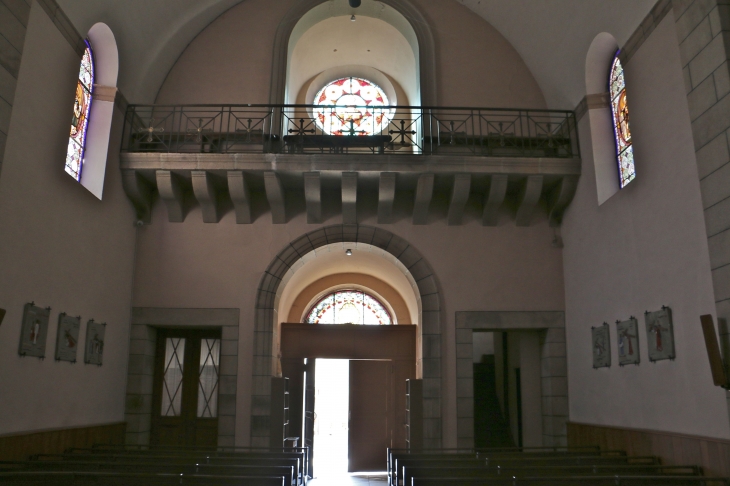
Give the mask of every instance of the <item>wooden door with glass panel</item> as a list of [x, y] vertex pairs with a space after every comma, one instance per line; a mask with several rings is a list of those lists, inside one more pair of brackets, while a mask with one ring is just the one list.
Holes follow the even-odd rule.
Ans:
[[163, 446], [217, 447], [218, 425], [218, 393], [220, 353], [220, 330], [209, 331], [161, 329], [158, 333], [155, 365], [151, 444]]

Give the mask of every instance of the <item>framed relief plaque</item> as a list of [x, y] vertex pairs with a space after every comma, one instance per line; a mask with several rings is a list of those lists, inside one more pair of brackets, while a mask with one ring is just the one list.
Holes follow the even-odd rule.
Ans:
[[60, 313], [58, 321], [58, 329], [55, 354], [56, 361], [67, 361], [72, 363], [76, 363], [77, 352], [79, 345], [80, 317], [76, 317], [70, 316], [64, 313]]
[[618, 361], [620, 366], [631, 364], [639, 365], [640, 360], [639, 345], [638, 322], [635, 317], [632, 317], [625, 321], [616, 321], [618, 354]]
[[96, 323], [92, 318], [87, 324], [85, 347], [85, 357], [84, 362], [88, 364], [95, 364], [101, 366], [102, 362], [104, 346], [104, 340], [106, 323]]
[[46, 308], [37, 307], [34, 303], [29, 303], [24, 306], [20, 345], [19, 346], [19, 355], [24, 356], [29, 356], [41, 358], [45, 358], [45, 351], [50, 312], [50, 307]]
[[593, 368], [611, 367], [610, 336], [609, 325], [605, 322], [602, 326], [596, 327], [592, 327], [592, 341], [593, 363]]
[[662, 309], [654, 312], [645, 312], [645, 321], [647, 336], [647, 343], [649, 360], [653, 362], [668, 359], [672, 360], [676, 358], [673, 330], [672, 313], [670, 308], [663, 306]]

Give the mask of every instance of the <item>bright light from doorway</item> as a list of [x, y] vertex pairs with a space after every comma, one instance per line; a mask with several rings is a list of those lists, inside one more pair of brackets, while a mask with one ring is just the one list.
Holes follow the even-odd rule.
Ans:
[[346, 475], [348, 470], [348, 433], [349, 411], [349, 360], [343, 359], [317, 359], [315, 370], [315, 407], [313, 472], [316, 478]]

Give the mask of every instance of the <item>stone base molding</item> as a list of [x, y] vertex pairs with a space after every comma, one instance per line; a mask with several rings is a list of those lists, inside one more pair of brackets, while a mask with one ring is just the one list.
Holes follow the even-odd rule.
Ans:
[[654, 456], [660, 457], [663, 465], [700, 465], [707, 476], [730, 476], [730, 440], [708, 438], [668, 432], [605, 426], [568, 422], [567, 429], [569, 447], [588, 446], [600, 446], [602, 450], [625, 450], [629, 455]]
[[0, 436], [0, 461], [16, 461], [27, 460], [31, 455], [40, 454], [56, 454], [61, 453], [70, 448], [88, 448], [95, 444], [124, 444], [126, 423], [120, 422], [107, 424], [29, 432]]

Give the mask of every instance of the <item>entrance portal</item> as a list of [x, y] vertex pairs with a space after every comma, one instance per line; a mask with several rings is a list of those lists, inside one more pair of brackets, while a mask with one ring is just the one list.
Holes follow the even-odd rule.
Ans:
[[[313, 445], [314, 453], [313, 463], [315, 477], [343, 476], [348, 470], [349, 376], [349, 360], [335, 359], [317, 359], [315, 370], [315, 418], [313, 432]], [[303, 437], [309, 432], [305, 430]]]

